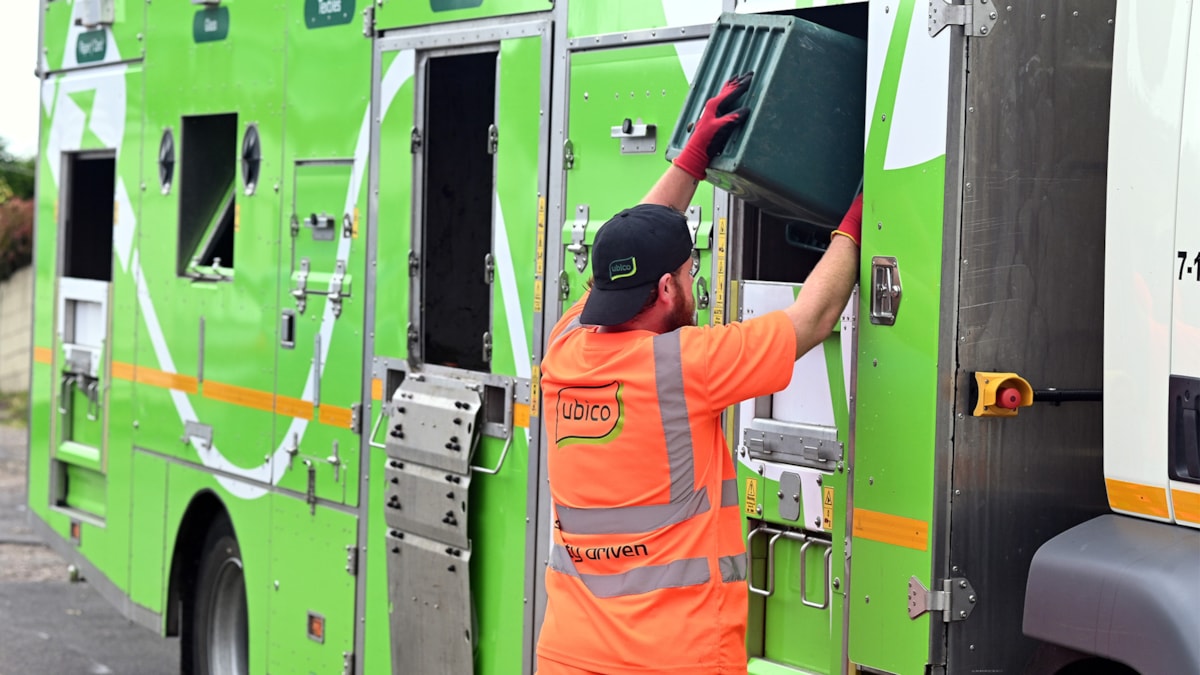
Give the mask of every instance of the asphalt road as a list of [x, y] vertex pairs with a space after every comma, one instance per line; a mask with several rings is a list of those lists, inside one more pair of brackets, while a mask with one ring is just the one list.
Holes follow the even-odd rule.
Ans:
[[40, 542], [28, 526], [26, 503], [26, 429], [5, 422], [0, 414], [0, 675], [165, 675], [178, 672], [178, 640], [164, 638], [124, 618], [86, 582], [70, 583], [67, 563]]

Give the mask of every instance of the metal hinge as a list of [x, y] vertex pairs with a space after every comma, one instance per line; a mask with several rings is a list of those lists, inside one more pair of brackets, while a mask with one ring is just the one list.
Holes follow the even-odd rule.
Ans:
[[493, 344], [492, 337], [490, 332], [484, 332], [482, 339], [482, 358], [485, 363], [490, 363], [492, 358]]
[[341, 316], [342, 304], [342, 291], [346, 269], [346, 262], [338, 259], [335, 264], [335, 269], [330, 281], [329, 290], [327, 296], [331, 306], [332, 313], [335, 319]]
[[575, 160], [574, 148], [573, 143], [569, 138], [564, 142], [563, 149], [564, 169], [568, 170], [573, 168]]
[[941, 582], [943, 590], [930, 592], [915, 575], [908, 581], [908, 614], [912, 620], [927, 612], [941, 611], [943, 622], [962, 621], [969, 617], [977, 602], [976, 593], [969, 581], [964, 577], [946, 579]]
[[488, 142], [487, 147], [489, 155], [495, 155], [498, 151], [498, 127], [494, 123], [488, 126], [488, 136], [487, 134]]
[[416, 153], [422, 144], [422, 135], [419, 129], [415, 126], [411, 128], [410, 139], [410, 153]]
[[587, 225], [590, 219], [590, 207], [586, 204], [580, 204], [576, 210], [576, 218], [572, 228], [572, 242], [566, 246], [567, 250], [574, 254], [574, 260], [576, 268], [580, 273], [584, 272], [588, 263], [588, 250], [586, 244]]
[[702, 210], [700, 206], [693, 205], [688, 207], [685, 214], [693, 245], [695, 247], [702, 216]]
[[351, 415], [350, 430], [357, 435], [362, 435], [362, 402], [352, 404], [350, 407]]
[[902, 286], [896, 257], [874, 256], [872, 259], [870, 320], [872, 324], [881, 325], [895, 325], [902, 294]]
[[343, 668], [342, 675], [353, 675], [355, 660], [354, 652], [343, 652]]
[[495, 268], [494, 257], [492, 253], [486, 253], [484, 261], [484, 279], [485, 283], [491, 285], [494, 281], [494, 276]]
[[307, 280], [310, 270], [310, 266], [308, 258], [302, 258], [299, 267], [299, 272], [296, 277], [296, 285], [292, 290], [292, 294], [296, 301], [298, 314], [304, 314], [306, 307]]
[[414, 278], [418, 275], [420, 262], [418, 257], [414, 251], [410, 250], [408, 256], [408, 271], [410, 278]]
[[363, 36], [369, 38], [373, 37], [375, 32], [375, 6], [372, 4], [363, 9]]
[[935, 36], [949, 25], [963, 25], [965, 35], [969, 37], [983, 37], [989, 35], [998, 18], [994, 0], [963, 0], [963, 4], [950, 4], [949, 0], [930, 0], [928, 16], [928, 32], [931, 37]]
[[407, 327], [406, 336], [408, 345], [410, 350], [419, 342], [419, 335], [415, 324], [409, 323]]
[[358, 568], [358, 549], [356, 545], [349, 545], [345, 547], [347, 552], [346, 561], [346, 572], [352, 576], [357, 576]]
[[310, 507], [310, 514], [315, 515], [317, 501], [316, 488], [316, 470], [311, 460], [305, 458], [304, 463], [307, 468], [307, 482], [306, 501]]

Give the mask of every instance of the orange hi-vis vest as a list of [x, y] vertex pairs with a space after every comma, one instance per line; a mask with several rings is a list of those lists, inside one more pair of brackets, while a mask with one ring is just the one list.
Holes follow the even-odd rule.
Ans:
[[580, 300], [556, 325], [542, 365], [543, 416], [549, 441], [548, 472], [555, 521], [546, 579], [548, 602], [538, 644], [539, 673], [745, 673], [747, 612], [746, 563], [735, 471], [720, 423], [720, 412], [737, 402], [781, 390], [790, 382], [795, 356], [795, 335], [789, 319], [781, 311], [741, 323], [715, 327], [686, 327], [663, 335], [644, 331], [601, 333], [579, 324]]

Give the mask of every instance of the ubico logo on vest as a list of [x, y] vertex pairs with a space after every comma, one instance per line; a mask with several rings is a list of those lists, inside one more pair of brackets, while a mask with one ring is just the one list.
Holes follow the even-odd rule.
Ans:
[[559, 390], [553, 409], [555, 420], [555, 441], [561, 447], [573, 444], [597, 444], [607, 442], [618, 436], [623, 425], [623, 405], [621, 401], [621, 383], [615, 382], [607, 385], [588, 387], [569, 387]]

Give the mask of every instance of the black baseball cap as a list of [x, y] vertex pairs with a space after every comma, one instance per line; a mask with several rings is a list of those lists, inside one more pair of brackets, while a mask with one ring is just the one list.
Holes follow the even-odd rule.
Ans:
[[622, 324], [634, 318], [644, 305], [651, 291], [663, 274], [673, 272], [691, 257], [693, 243], [685, 215], [669, 207], [655, 204], [640, 204], [617, 214], [598, 229], [592, 248], [593, 288], [580, 317], [582, 324], [609, 326]]

